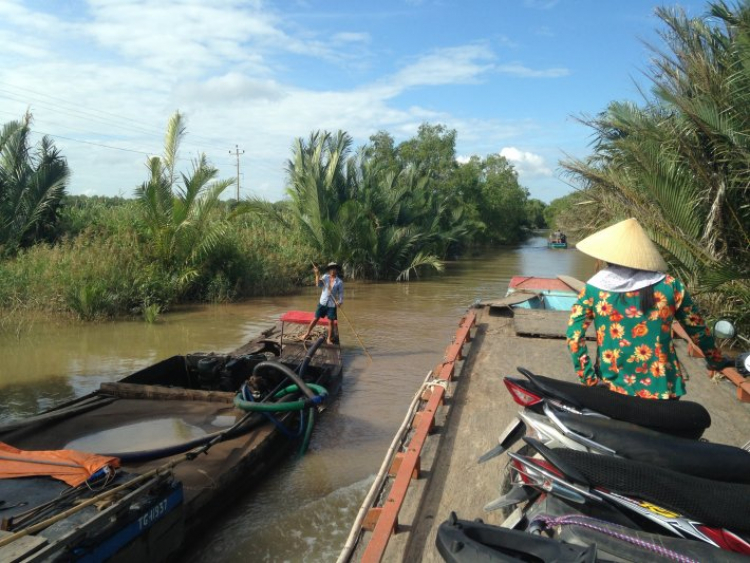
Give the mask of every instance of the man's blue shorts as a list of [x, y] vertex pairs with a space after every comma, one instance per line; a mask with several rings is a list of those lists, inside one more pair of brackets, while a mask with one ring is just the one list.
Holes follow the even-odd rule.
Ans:
[[322, 317], [327, 317], [331, 321], [337, 321], [337, 314], [336, 307], [329, 307], [323, 304], [319, 304], [315, 312], [315, 319], [319, 319]]

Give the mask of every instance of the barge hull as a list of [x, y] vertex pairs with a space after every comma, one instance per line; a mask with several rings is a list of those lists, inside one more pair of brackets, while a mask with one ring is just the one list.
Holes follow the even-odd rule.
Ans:
[[[476, 335], [461, 369], [451, 385], [453, 394], [436, 413], [436, 425], [424, 445], [420, 473], [405, 496], [398, 520], [385, 550], [375, 558], [367, 554], [372, 532], [364, 530], [351, 561], [422, 561], [439, 563], [443, 561], [435, 546], [438, 527], [454, 511], [469, 521], [479, 517], [489, 524], [502, 524], [500, 511], [487, 513], [482, 509], [486, 503], [497, 496], [505, 459], [501, 457], [480, 465], [477, 461], [480, 455], [496, 446], [498, 436], [514, 419], [520, 407], [514, 403], [502, 382], [502, 376], [515, 375], [517, 366], [523, 366], [537, 373], [576, 382], [562, 328], [535, 335], [518, 333], [514, 317], [493, 315], [489, 305], [479, 309]], [[714, 382], [709, 378], [703, 361], [689, 356], [684, 341], [676, 341], [678, 354], [685, 370], [689, 374], [688, 399], [702, 403], [711, 413], [713, 422], [704, 437], [713, 442], [742, 446], [746, 440], [745, 430], [750, 427], [750, 406], [736, 401], [734, 386], [727, 381]], [[559, 323], [559, 316], [550, 311], [550, 323]]]

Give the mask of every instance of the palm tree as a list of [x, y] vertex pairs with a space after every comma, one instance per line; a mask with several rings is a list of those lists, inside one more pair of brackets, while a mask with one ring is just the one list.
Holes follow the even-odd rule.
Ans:
[[[355, 278], [386, 279], [408, 279], [409, 273], [421, 268], [443, 269], [439, 257], [434, 251], [440, 238], [433, 232], [443, 215], [443, 210], [434, 210], [435, 191], [429, 187], [429, 175], [419, 172], [413, 167], [380, 162], [366, 147], [352, 155], [350, 135], [340, 131], [334, 135], [328, 132], [314, 132], [307, 141], [298, 138], [293, 145], [292, 156], [287, 165], [290, 226], [296, 229], [319, 250], [320, 257], [335, 257], [342, 262], [348, 275]], [[255, 201], [255, 207], [279, 218], [277, 210]]]
[[179, 146], [186, 132], [184, 116], [177, 111], [168, 122], [163, 156], [150, 157], [147, 162], [149, 177], [135, 192], [137, 200], [141, 230], [147, 238], [156, 259], [165, 267], [170, 268], [184, 280], [188, 281], [198, 275], [202, 262], [227, 232], [229, 217], [220, 210], [220, 196], [233, 183], [233, 179], [217, 180], [218, 170], [209, 163], [204, 153], [194, 159], [190, 173], [179, 173], [177, 169]]
[[43, 137], [35, 149], [31, 149], [30, 134], [31, 115], [27, 113], [21, 120], [5, 123], [0, 134], [0, 253], [9, 253], [44, 238], [51, 238], [57, 218], [57, 212], [64, 194], [69, 175], [67, 163], [49, 137]]
[[582, 186], [592, 222], [584, 227], [594, 229], [612, 220], [632, 216], [639, 217], [669, 257], [671, 267], [705, 293], [704, 300], [718, 314], [731, 309], [750, 323], [747, 301], [750, 291], [750, 170], [750, 42], [750, 3], [744, 2], [734, 9], [721, 2], [710, 5], [710, 18], [689, 19], [681, 10], [659, 9], [658, 14], [667, 27], [663, 34], [668, 52], [658, 53], [652, 73], [654, 97], [641, 106], [613, 102], [605, 113], [584, 121], [596, 131], [595, 153], [586, 159], [569, 161], [563, 165]]

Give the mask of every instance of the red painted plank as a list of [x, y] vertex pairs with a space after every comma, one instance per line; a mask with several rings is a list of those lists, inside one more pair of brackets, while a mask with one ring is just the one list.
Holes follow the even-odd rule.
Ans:
[[397, 524], [397, 518], [412, 479], [412, 474], [416, 467], [420, 454], [428, 435], [434, 413], [439, 406], [445, 391], [443, 387], [436, 386], [429, 401], [423, 412], [432, 416], [421, 416], [420, 422], [404, 456], [387, 499], [373, 531], [372, 536], [366, 548], [361, 561], [365, 563], [379, 563], [386, 549], [391, 536]]
[[[368, 563], [380, 563], [389, 541], [396, 529], [398, 516], [414, 474], [419, 466], [421, 451], [433, 426], [436, 411], [442, 403], [446, 388], [439, 386], [434, 386], [426, 406], [420, 413], [415, 432], [402, 458], [388, 497], [379, 514], [370, 540], [365, 550], [361, 561]], [[449, 381], [453, 376], [456, 360], [460, 355], [463, 344], [469, 341], [471, 328], [476, 324], [476, 314], [472, 311], [462, 320], [454, 342], [447, 350], [446, 359], [438, 369], [438, 379]]]

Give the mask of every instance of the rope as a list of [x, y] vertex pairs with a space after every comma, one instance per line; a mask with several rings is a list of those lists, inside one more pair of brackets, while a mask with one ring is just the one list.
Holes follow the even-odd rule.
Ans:
[[662, 556], [671, 559], [680, 563], [700, 563], [700, 562], [670, 549], [611, 529], [614, 526], [623, 529], [623, 527], [600, 520], [588, 517], [571, 514], [555, 518], [545, 515], [538, 516], [532, 523], [536, 522], [540, 522], [549, 527], [569, 525], [574, 525], [593, 530], [604, 534], [619, 540], [645, 549]]

